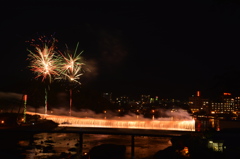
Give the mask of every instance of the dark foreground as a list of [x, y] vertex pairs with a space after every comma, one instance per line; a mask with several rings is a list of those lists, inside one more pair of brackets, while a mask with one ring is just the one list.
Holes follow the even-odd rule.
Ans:
[[[79, 158], [86, 159], [90, 157], [93, 159], [97, 158], [114, 159], [126, 159], [126, 145], [117, 143], [105, 144], [96, 145], [89, 150], [89, 152], [84, 152], [83, 154], [82, 147], [81, 134], [100, 134], [123, 135], [131, 135], [131, 158], [135, 158], [137, 152], [134, 151], [134, 137], [139, 136], [169, 137], [171, 140], [171, 145], [164, 149], [157, 151], [149, 157], [143, 159], [162, 159], [166, 158], [177, 159], [196, 159], [209, 158], [228, 159], [232, 159], [239, 158], [240, 152], [239, 140], [240, 138], [240, 132], [238, 129], [222, 131], [220, 132], [215, 131], [201, 132], [179, 132], [157, 131], [135, 130], [125, 130], [90, 128], [57, 128], [55, 129], [38, 131], [40, 130], [0, 130], [0, 158], [9, 159], [26, 159], [26, 150], [30, 147], [36, 146], [34, 143], [34, 134], [46, 132], [49, 133], [79, 133], [78, 143], [76, 146], [76, 153], [71, 155], [64, 153], [58, 156], [50, 156], [47, 158]], [[21, 140], [29, 140], [29, 145], [22, 147], [18, 145]], [[45, 150], [46, 152], [49, 150]]]

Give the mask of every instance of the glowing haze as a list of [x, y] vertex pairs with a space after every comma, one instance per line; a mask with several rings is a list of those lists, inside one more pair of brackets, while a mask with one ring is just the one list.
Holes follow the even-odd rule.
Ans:
[[[160, 118], [152, 120], [150, 119], [141, 118], [141, 119], [131, 116], [133, 118], [129, 119], [128, 117], [120, 117], [122, 118], [116, 117], [108, 119], [107, 120], [106, 116], [102, 119], [97, 118], [81, 117], [83, 118], [77, 117], [60, 115], [44, 114], [31, 112], [27, 112], [27, 113], [32, 115], [36, 114], [41, 116], [41, 118], [51, 120], [59, 124], [59, 127], [86, 127], [113, 128], [117, 128], [134, 129], [163, 130], [184, 131], [195, 131], [195, 120], [178, 120], [180, 119], [175, 120], [172, 118]], [[85, 111], [85, 115], [89, 115], [86, 113]]]

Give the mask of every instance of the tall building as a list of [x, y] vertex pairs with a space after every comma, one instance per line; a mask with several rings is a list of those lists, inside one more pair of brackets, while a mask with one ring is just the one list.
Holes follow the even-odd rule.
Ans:
[[235, 104], [236, 102], [232, 96], [231, 93], [223, 93], [223, 94], [220, 99], [219, 101], [215, 101], [211, 103], [211, 113], [214, 114], [224, 114], [233, 113], [235, 110]]
[[238, 95], [236, 98], [235, 96], [234, 102], [234, 106], [235, 110], [234, 113], [238, 116], [240, 116], [240, 98]]
[[203, 99], [200, 95], [200, 91], [198, 91], [197, 90], [196, 95], [192, 95], [192, 97], [189, 97], [189, 106], [191, 110], [193, 113], [198, 112], [202, 110], [207, 112], [208, 114], [209, 110], [209, 100], [207, 99]]
[[240, 111], [240, 97], [238, 96], [239, 97], [235, 97], [234, 102], [235, 111], [239, 113]]

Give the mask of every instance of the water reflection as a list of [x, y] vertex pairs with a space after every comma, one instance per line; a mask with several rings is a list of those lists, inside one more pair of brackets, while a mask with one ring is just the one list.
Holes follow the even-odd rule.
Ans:
[[[55, 157], [67, 157], [79, 155], [79, 134], [75, 133], [40, 133], [34, 135], [34, 140], [31, 144], [29, 140], [23, 140], [19, 141], [19, 145], [26, 148], [25, 155], [26, 159], [46, 158]], [[125, 135], [109, 135], [87, 134], [83, 134], [83, 146], [82, 153], [86, 154], [95, 146], [103, 144], [111, 144], [124, 145], [126, 148], [126, 158], [131, 158], [131, 136]], [[155, 154], [157, 151], [162, 150], [172, 145], [169, 137], [153, 137], [139, 136], [135, 136], [135, 158], [140, 159], [149, 157]]]
[[207, 118], [198, 118], [200, 119], [196, 119], [195, 122], [195, 131], [207, 131], [212, 130], [219, 131], [220, 129], [219, 123], [219, 119], [209, 118], [211, 119]]
[[[79, 156], [80, 145], [79, 143], [80, 139], [80, 135], [77, 133], [53, 133], [21, 134], [16, 134], [14, 131], [13, 134], [9, 134], [9, 138], [1, 137], [1, 141], [6, 145], [2, 144], [1, 148], [3, 152], [9, 156], [14, 155], [21, 154], [21, 159], [26, 159], [49, 158], [67, 158], [77, 156]], [[131, 158], [131, 135], [111, 135], [89, 134], [83, 134], [83, 141], [81, 154], [87, 154], [94, 147], [103, 144], [111, 144], [124, 145], [126, 148], [126, 158]], [[135, 136], [135, 159], [145, 159], [149, 158], [157, 152], [166, 148], [172, 145], [169, 137], [165, 137]], [[196, 119], [196, 131], [200, 131], [215, 130], [219, 129], [219, 120], [213, 119]], [[18, 150], [13, 152], [13, 149]], [[11, 158], [16, 158], [15, 156]]]

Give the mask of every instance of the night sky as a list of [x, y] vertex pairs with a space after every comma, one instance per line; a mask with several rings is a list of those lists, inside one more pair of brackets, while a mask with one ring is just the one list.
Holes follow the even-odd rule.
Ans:
[[35, 76], [28, 70], [27, 51], [28, 44], [24, 42], [39, 35], [53, 35], [58, 41], [58, 48], [64, 48], [66, 43], [70, 49], [74, 50], [78, 41], [80, 45], [79, 49], [85, 51], [82, 55], [90, 71], [83, 75], [81, 82], [83, 87], [96, 90], [100, 92], [111, 92], [117, 95], [129, 95], [148, 94], [157, 95], [163, 98], [173, 98], [186, 99], [197, 91], [202, 91], [202, 96], [211, 96], [223, 92], [240, 93], [240, 64], [239, 60], [240, 46], [240, 3], [233, 1], [198, 0], [194, 1], [158, 1], [158, 3], [147, 1], [78, 1], [60, 1], [35, 1], [11, 2], [1, 6], [0, 34], [1, 38], [1, 55], [0, 62], [1, 68], [0, 91], [21, 93], [28, 87], [29, 83]]

